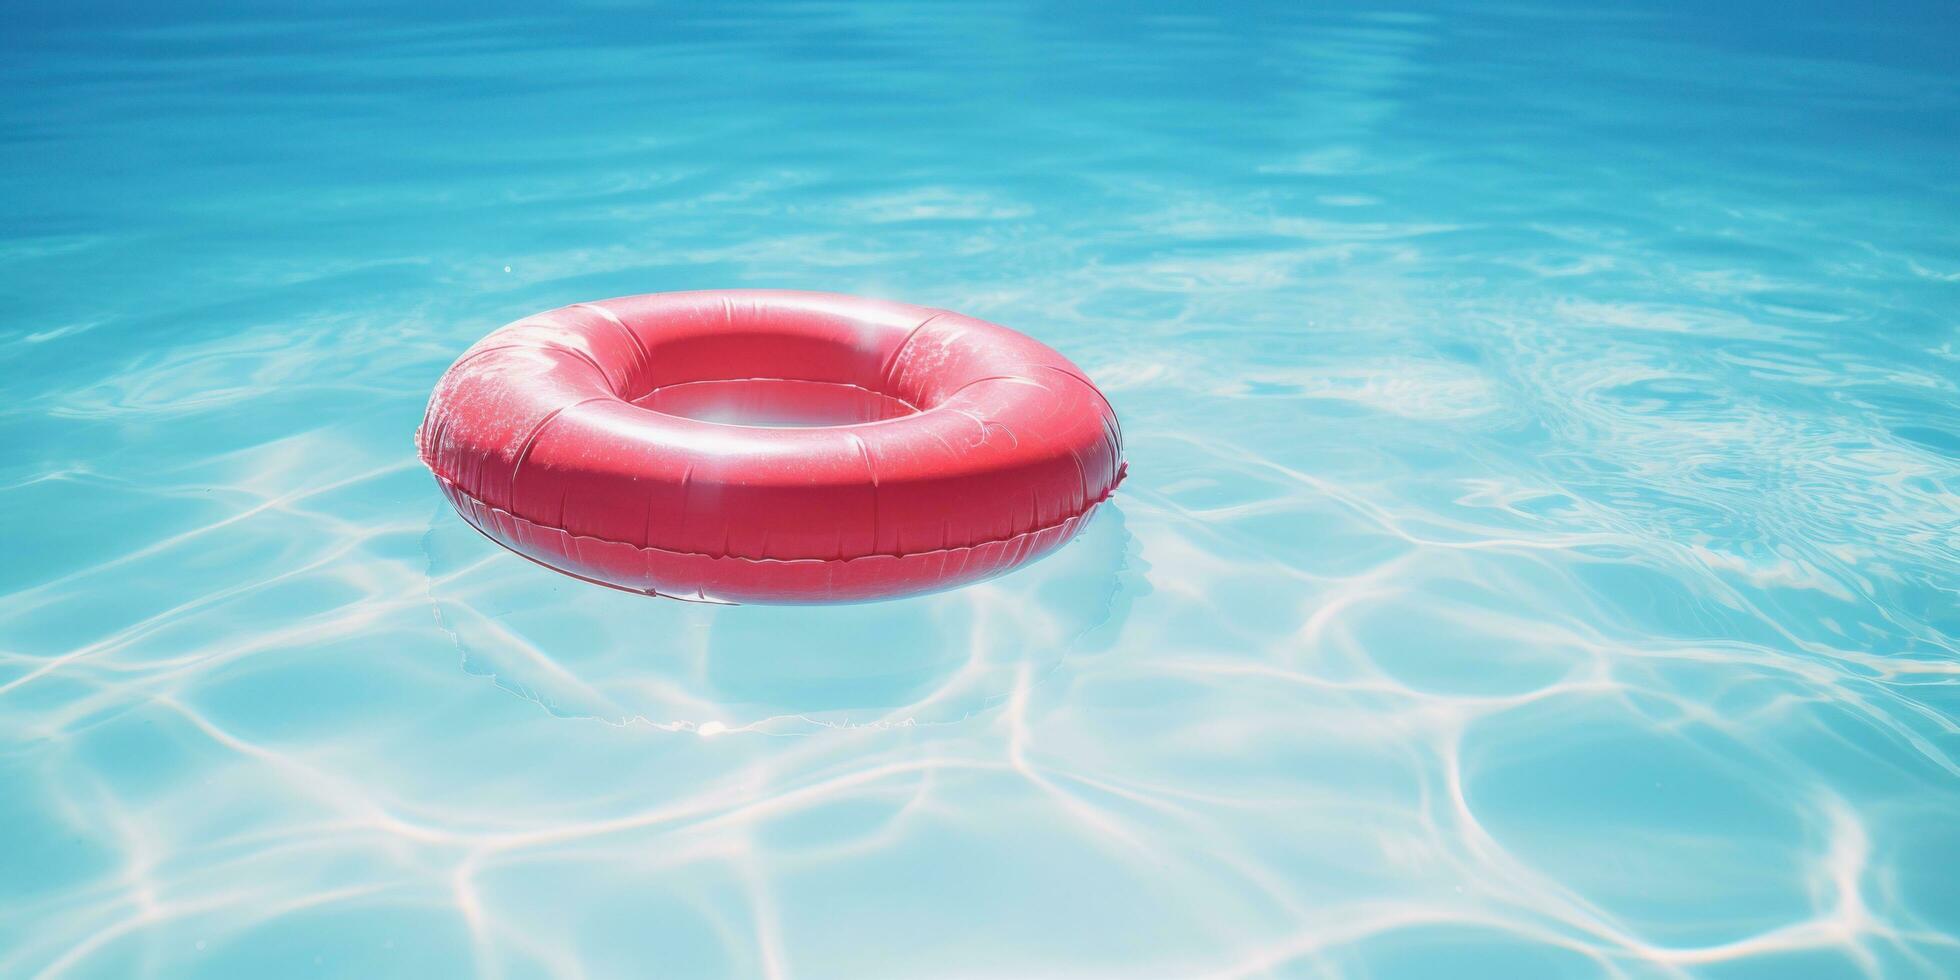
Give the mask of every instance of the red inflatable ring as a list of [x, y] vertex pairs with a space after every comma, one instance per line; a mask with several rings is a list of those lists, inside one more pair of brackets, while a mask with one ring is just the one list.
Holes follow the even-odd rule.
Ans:
[[1080, 369], [1054, 350], [1013, 330], [946, 311], [831, 294], [746, 290], [654, 294], [571, 306], [510, 323], [473, 346], [441, 377], [417, 435], [418, 452], [460, 514], [486, 536], [527, 558], [578, 578], [636, 592], [710, 601], [809, 602], [865, 600], [950, 587], [1007, 571], [1051, 552], [1071, 538], [1125, 475], [1120, 432], [1112, 407]]

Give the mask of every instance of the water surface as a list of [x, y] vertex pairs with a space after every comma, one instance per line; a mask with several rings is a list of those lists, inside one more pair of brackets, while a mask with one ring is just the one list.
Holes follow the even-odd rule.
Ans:
[[[0, 976], [1354, 976], [1930, 976], [1960, 972], [1960, 183], [1960, 85], [1951, 8], [1756, 5], [1139, 7], [1099, 13], [1064, 4], [763, 5], [724, 11], [475, 4], [265, 10], [202, 4], [15, 8], [0, 42], [0, 856]], [[430, 385], [474, 338], [527, 312], [626, 293], [709, 287], [823, 288], [955, 309], [1025, 330], [1066, 352], [1105, 387], [1125, 423], [1130, 479], [1077, 544], [1018, 575], [924, 599], [829, 610], [689, 607], [594, 590], [502, 553], [450, 515], [410, 446]]]

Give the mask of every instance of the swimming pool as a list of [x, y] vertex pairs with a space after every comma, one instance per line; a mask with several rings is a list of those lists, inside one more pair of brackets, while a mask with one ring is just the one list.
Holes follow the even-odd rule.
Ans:
[[[479, 4], [273, 15], [211, 5], [16, 11], [0, 65], [0, 379], [0, 976], [1751, 976], [1960, 973], [1960, 351], [1955, 18], [1931, 5], [1860, 19], [1843, 8], [1411, 5], [1376, 10], [898, 3], [697, 12]], [[434, 378], [478, 335], [536, 309], [641, 291], [760, 286], [833, 290], [956, 309], [1036, 335], [1086, 368], [1122, 415], [1131, 475], [1077, 543], [1016, 575], [922, 599], [829, 609], [719, 608], [638, 599], [580, 585], [512, 558], [461, 525], [414, 457], [410, 439]]]

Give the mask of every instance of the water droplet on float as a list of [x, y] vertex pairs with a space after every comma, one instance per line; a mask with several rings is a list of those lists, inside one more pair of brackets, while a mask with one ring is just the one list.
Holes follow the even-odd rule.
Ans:
[[201, 952], [205, 950], [207, 946], [207, 941], [199, 938], [194, 945], [196, 950]]
[[504, 273], [509, 273], [512, 271], [512, 267], [506, 264], [503, 268]]

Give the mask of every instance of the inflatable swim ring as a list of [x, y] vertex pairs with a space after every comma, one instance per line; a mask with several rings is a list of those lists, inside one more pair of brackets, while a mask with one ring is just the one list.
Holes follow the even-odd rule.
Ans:
[[734, 602], [816, 602], [864, 600], [940, 589], [996, 575], [1041, 557], [1069, 540], [1122, 480], [1126, 466], [1113, 408], [1079, 368], [1054, 350], [1015, 331], [957, 313], [833, 294], [740, 290], [656, 294], [579, 304], [529, 317], [493, 332], [462, 355], [438, 382], [416, 438], [419, 455], [464, 519], [498, 544], [567, 575], [626, 590], [694, 600]]

